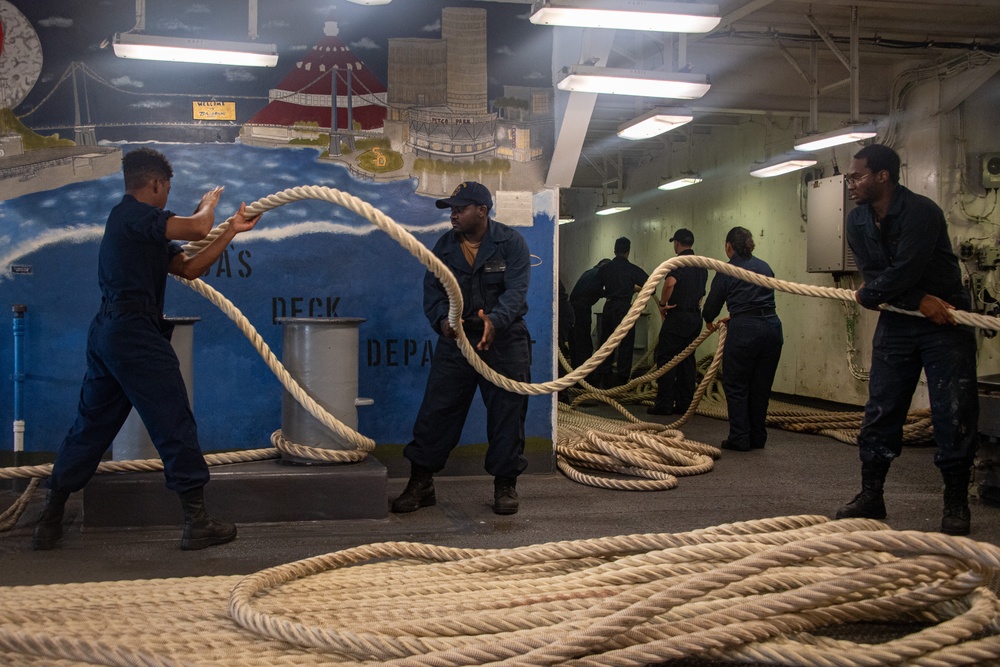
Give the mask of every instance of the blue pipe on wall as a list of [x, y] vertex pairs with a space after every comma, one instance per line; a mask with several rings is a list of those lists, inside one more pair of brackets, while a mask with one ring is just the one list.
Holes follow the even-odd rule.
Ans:
[[12, 377], [14, 384], [13, 394], [14, 398], [14, 421], [13, 425], [14, 439], [14, 453], [15, 465], [20, 465], [20, 455], [24, 450], [24, 435], [23, 402], [22, 392], [25, 375], [23, 369], [23, 350], [25, 330], [24, 315], [27, 309], [24, 304], [16, 304], [12, 306], [13, 316], [14, 356], [14, 371]]

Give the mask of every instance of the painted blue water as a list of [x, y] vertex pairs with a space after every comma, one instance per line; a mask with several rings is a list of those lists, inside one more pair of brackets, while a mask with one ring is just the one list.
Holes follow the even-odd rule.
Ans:
[[[267, 213], [255, 231], [237, 237], [204, 280], [225, 295], [245, 314], [276, 354], [281, 357], [281, 327], [272, 320], [281, 316], [365, 317], [360, 330], [358, 394], [375, 400], [375, 405], [358, 409], [359, 430], [382, 444], [407, 442], [427, 376], [429, 351], [436, 338], [423, 315], [421, 282], [425, 267], [385, 234], [356, 214], [328, 203], [311, 201], [285, 205]], [[25, 351], [25, 441], [28, 451], [54, 451], [72, 422], [84, 361], [86, 329], [100, 299], [95, 275], [97, 250], [107, 213], [123, 194], [120, 174], [0, 202], [0, 293], [3, 303], [28, 305]], [[355, 180], [344, 167], [316, 162], [315, 150], [269, 149], [230, 144], [152, 145], [169, 156], [175, 171], [168, 208], [180, 214], [191, 213], [203, 193], [218, 184], [225, 187], [216, 222], [227, 218], [242, 201], [249, 202], [297, 185], [321, 185], [346, 191], [372, 204], [404, 226], [428, 247], [451, 225], [432, 199], [415, 193], [415, 179], [379, 184]], [[167, 282], [166, 315], [201, 317], [195, 328], [194, 407], [204, 450], [267, 447], [271, 431], [280, 427], [282, 387], [235, 325], [203, 297], [175, 281]], [[530, 290], [528, 324], [534, 338], [532, 378], [537, 382], [550, 378], [554, 219], [537, 214], [533, 226], [519, 228], [537, 259]], [[1, 424], [12, 421], [12, 335], [0, 338]], [[527, 428], [529, 436], [550, 438], [550, 398], [531, 398]], [[483, 442], [485, 419], [477, 400], [462, 441]], [[31, 274], [10, 274], [10, 265], [30, 267]], [[12, 435], [0, 440], [9, 449]]]

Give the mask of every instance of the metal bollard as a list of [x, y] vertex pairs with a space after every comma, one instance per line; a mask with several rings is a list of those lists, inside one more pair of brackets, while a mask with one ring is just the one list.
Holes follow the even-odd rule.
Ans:
[[[357, 406], [372, 405], [373, 400], [358, 398], [358, 355], [359, 327], [365, 318], [276, 318], [283, 327], [282, 362], [288, 371], [316, 402], [348, 427], [358, 429]], [[344, 441], [309, 413], [286, 390], [283, 395], [281, 427], [284, 437], [294, 443], [312, 447], [343, 450], [353, 448], [352, 444]], [[316, 464], [321, 462], [291, 455], [283, 452], [282, 459], [285, 463]]]
[[[127, 460], [158, 459], [159, 455], [141, 419], [134, 407], [112, 444], [112, 456], [114, 461]], [[193, 405], [193, 325], [201, 319], [200, 317], [164, 317], [166, 321], [175, 325], [170, 341], [179, 361], [181, 374], [186, 385], [189, 403]]]

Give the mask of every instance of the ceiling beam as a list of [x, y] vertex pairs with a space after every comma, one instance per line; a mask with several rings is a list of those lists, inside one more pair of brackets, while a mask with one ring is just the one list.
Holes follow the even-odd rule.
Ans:
[[[556, 140], [546, 179], [545, 187], [568, 187], [572, 184], [598, 95], [593, 93], [566, 92], [557, 88], [555, 92], [556, 100]], [[569, 53], [578, 49], [578, 63], [605, 67], [614, 39], [615, 30], [604, 30], [564, 28], [555, 28], [553, 35], [553, 81], [558, 81], [564, 63], [569, 64]]]
[[987, 65], [970, 70], [942, 80], [939, 105], [935, 115], [945, 114], [951, 112], [977, 90], [990, 81], [995, 74], [1000, 71], [1000, 61], [995, 61]]

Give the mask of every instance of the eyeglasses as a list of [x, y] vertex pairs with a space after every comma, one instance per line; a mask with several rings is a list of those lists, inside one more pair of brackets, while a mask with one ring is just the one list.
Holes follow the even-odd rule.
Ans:
[[845, 176], [845, 183], [849, 186], [854, 186], [869, 176], [873, 175], [873, 172], [868, 172], [863, 175], [859, 176]]

